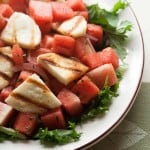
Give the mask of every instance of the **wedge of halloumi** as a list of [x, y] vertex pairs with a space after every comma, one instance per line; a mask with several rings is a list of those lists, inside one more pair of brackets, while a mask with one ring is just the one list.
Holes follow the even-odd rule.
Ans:
[[39, 56], [38, 56], [37, 60], [40, 65], [44, 68], [51, 74], [59, 81], [65, 85], [67, 85], [71, 82], [77, 79], [87, 72], [89, 68], [80, 62], [76, 60], [64, 57], [55, 53], [46, 53], [48, 54], [43, 54]]
[[10, 118], [14, 111], [12, 107], [4, 103], [0, 102], [0, 125], [6, 125], [8, 121], [9, 117]]
[[58, 107], [62, 104], [52, 92], [40, 78], [38, 75], [34, 74], [30, 76], [24, 81], [24, 82], [15, 89], [12, 92], [6, 99], [5, 102], [10, 105], [15, 109], [22, 112], [43, 113], [46, 109], [50, 109]]
[[13, 44], [18, 43], [22, 48], [33, 49], [38, 45], [40, 44], [41, 38], [41, 32], [38, 25], [37, 25], [31, 17], [23, 13], [19, 12], [14, 12], [9, 19], [5, 27], [2, 31], [1, 35], [1, 39], [10, 44]]
[[62, 34], [71, 36], [77, 38], [77, 37], [81, 37], [85, 35], [86, 33], [87, 27], [87, 23], [86, 19], [82, 16], [74, 16], [74, 17], [61, 23], [57, 28], [56, 30]]
[[9, 47], [1, 47], [0, 50], [0, 90], [7, 86], [9, 83], [9, 81], [12, 77], [14, 73], [13, 69], [13, 65], [12, 56], [11, 47], [7, 46]]
[[15, 109], [21, 112], [25, 112], [36, 113], [41, 114], [46, 112], [47, 110], [47, 109], [32, 103], [27, 101], [23, 101], [22, 98], [14, 94], [14, 95], [9, 96], [7, 99], [7, 103]]

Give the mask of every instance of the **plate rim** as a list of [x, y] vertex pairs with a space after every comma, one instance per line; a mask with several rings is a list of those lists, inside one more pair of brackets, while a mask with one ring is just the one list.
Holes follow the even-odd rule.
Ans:
[[141, 41], [142, 47], [142, 51], [143, 57], [142, 55], [143, 60], [142, 58], [142, 64], [141, 71], [138, 83], [136, 89], [135, 93], [134, 93], [128, 106], [124, 112], [114, 124], [112, 124], [112, 125], [109, 129], [99, 136], [87, 143], [82, 146], [79, 147], [74, 150], [76, 150], [87, 149], [96, 144], [102, 140], [112, 132], [124, 119], [132, 107], [135, 101], [141, 86], [142, 82], [143, 73], [144, 69], [145, 57], [145, 51], [144, 40], [143, 35], [139, 21], [136, 15], [134, 10], [131, 5], [129, 5], [129, 9], [130, 9], [134, 17], [137, 24], [137, 26], [139, 30]]

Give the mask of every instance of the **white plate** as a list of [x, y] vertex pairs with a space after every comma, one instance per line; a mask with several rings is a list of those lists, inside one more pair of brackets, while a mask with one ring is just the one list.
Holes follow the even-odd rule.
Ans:
[[[121, 80], [119, 91], [120, 95], [116, 98], [114, 99], [109, 111], [103, 116], [89, 121], [81, 126], [78, 126], [78, 130], [82, 132], [82, 135], [79, 141], [60, 146], [50, 147], [46, 147], [42, 145], [37, 141], [27, 141], [23, 143], [19, 142], [8, 142], [0, 143], [0, 149], [3, 150], [44, 150], [48, 149], [59, 150], [69, 150], [76, 149], [87, 148], [99, 141], [103, 139], [106, 136], [121, 122], [128, 112], [133, 104], [139, 88], [140, 86], [143, 71], [144, 59], [144, 47], [143, 43], [142, 34], [137, 20], [132, 9], [131, 8], [127, 8], [124, 12], [122, 16], [123, 20], [124, 19], [130, 20], [133, 24], [133, 30], [128, 43], [126, 47], [129, 51], [128, 57], [127, 58], [127, 62], [129, 65], [129, 67], [122, 81]], [[101, 4], [106, 8], [110, 8], [116, 1], [116, 0], [84, 0], [89, 3], [93, 3], [97, 2]]]

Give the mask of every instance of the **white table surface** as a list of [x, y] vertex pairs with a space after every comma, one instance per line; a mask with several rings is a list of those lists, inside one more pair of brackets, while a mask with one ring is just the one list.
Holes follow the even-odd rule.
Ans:
[[141, 0], [143, 1], [137, 0], [130, 0], [131, 4], [132, 7], [140, 24], [144, 40], [145, 52], [145, 65], [144, 70], [143, 77], [142, 81], [145, 82], [150, 82], [150, 19], [149, 21], [150, 15], [149, 17], [150, 11], [150, 1], [146, 0]]

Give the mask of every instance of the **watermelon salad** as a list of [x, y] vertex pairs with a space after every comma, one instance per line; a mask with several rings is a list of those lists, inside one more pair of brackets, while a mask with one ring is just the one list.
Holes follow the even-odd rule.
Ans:
[[1, 0], [0, 7], [0, 141], [11, 140], [23, 140], [28, 139], [46, 141], [58, 144], [63, 144], [77, 140], [82, 136], [76, 129], [76, 125], [94, 117], [108, 110], [113, 98], [118, 95], [117, 90], [119, 86], [119, 82], [122, 76], [124, 71], [123, 67], [125, 63], [124, 60], [127, 54], [126, 50], [123, 45], [128, 36], [127, 32], [131, 30], [132, 24], [128, 21], [119, 21], [119, 13], [128, 6], [128, 3], [120, 0], [113, 6], [111, 10], [107, 10], [95, 4], [88, 6], [81, 0]]

